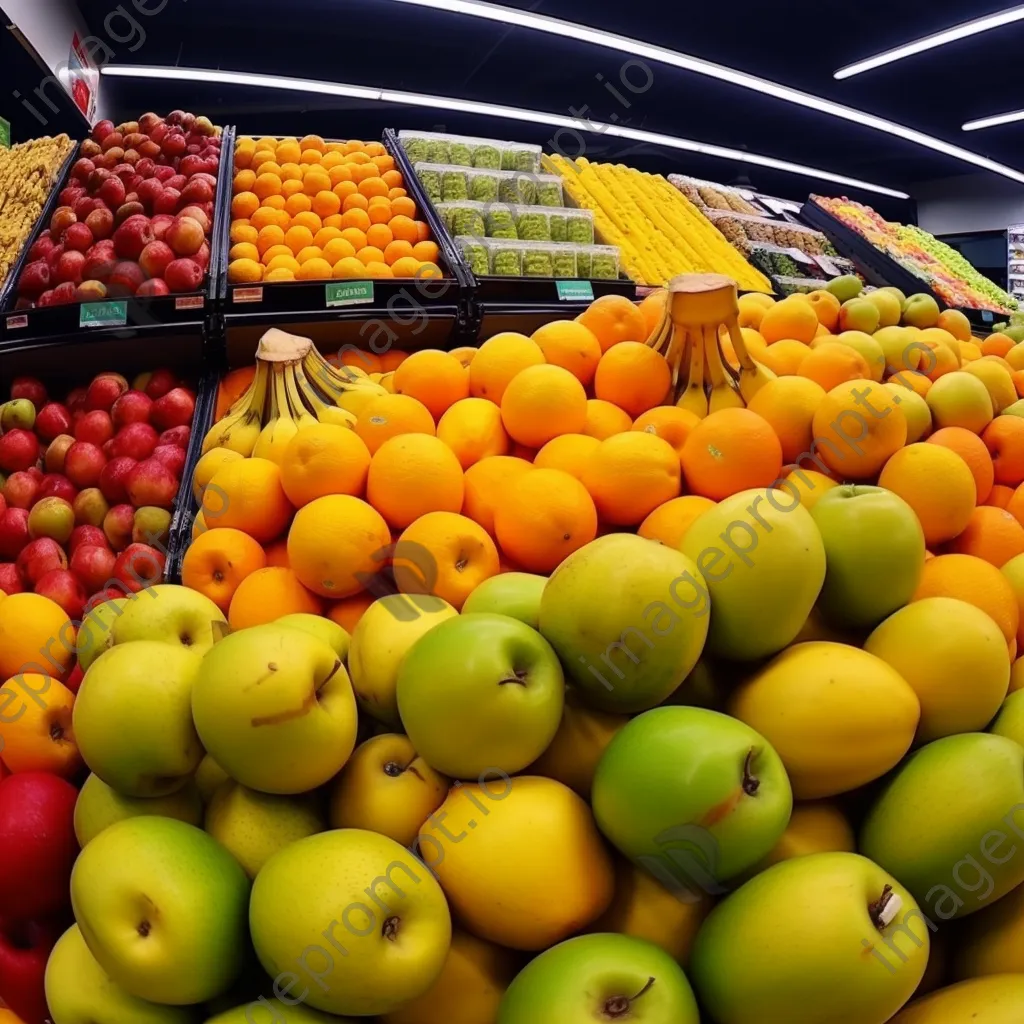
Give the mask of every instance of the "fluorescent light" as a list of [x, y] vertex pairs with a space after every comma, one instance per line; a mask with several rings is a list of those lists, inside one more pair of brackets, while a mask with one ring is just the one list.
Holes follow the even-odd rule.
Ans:
[[967, 131], [971, 131], [1012, 123], [1017, 121], [1024, 120], [1024, 111], [1015, 111], [967, 122], [962, 125], [962, 130]]
[[1024, 183], [1024, 173], [1013, 168], [893, 121], [731, 68], [639, 40], [568, 21], [479, 0], [396, 0], [402, 3], [471, 16], [504, 24], [533, 29], [549, 34], [587, 42], [634, 56], [669, 65], [735, 85], [889, 134], [1019, 182]]
[[104, 65], [102, 74], [123, 77], [209, 82], [357, 97], [382, 102], [465, 112], [623, 138], [715, 157], [735, 160], [832, 182], [901, 199], [909, 198], [908, 193], [820, 169], [743, 151], [652, 132], [546, 112], [449, 97], [258, 74], [175, 67], [158, 67], [135, 65]]
[[937, 47], [1024, 19], [1024, 7], [1017, 7], [966, 22], [937, 33], [923, 37], [902, 46], [885, 51], [859, 62], [843, 67], [834, 74], [835, 79], [844, 79]]

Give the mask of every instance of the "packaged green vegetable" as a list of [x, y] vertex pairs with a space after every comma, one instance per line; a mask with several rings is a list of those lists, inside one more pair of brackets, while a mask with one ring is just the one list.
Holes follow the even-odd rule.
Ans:
[[460, 143], [452, 142], [450, 149], [450, 162], [456, 166], [473, 167], [473, 152], [470, 146]]
[[435, 204], [442, 201], [442, 176], [439, 171], [422, 169], [417, 171], [421, 183], [430, 201]]
[[550, 231], [547, 216], [537, 213], [524, 213], [518, 218], [517, 227], [519, 237], [524, 240], [541, 241], [551, 241]]
[[450, 144], [443, 140], [433, 139], [427, 141], [427, 162], [431, 163], [446, 164], [451, 163], [450, 154]]
[[568, 240], [567, 219], [566, 215], [553, 213], [549, 216], [549, 228], [552, 242], [564, 242]]
[[552, 207], [563, 207], [563, 199], [561, 183], [558, 179], [553, 179], [547, 175], [537, 180], [534, 187], [535, 197], [534, 202], [538, 205]]
[[524, 255], [523, 266], [523, 275], [529, 277], [553, 277], [553, 260], [551, 251], [535, 250], [527, 250]]
[[574, 243], [584, 245], [590, 245], [594, 243], [594, 231], [592, 218], [584, 216], [569, 216], [567, 227], [567, 240]]
[[567, 248], [557, 250], [553, 257], [553, 277], [561, 279], [575, 279], [578, 273], [576, 250]]
[[593, 278], [592, 269], [592, 255], [590, 250], [586, 249], [579, 249], [576, 254], [577, 270], [577, 274], [580, 279], [587, 280]]
[[469, 199], [466, 176], [464, 172], [457, 170], [450, 170], [442, 173], [442, 179], [441, 188], [443, 201], [448, 202]]
[[457, 240], [463, 255], [475, 276], [486, 276], [490, 274], [490, 264], [488, 250], [485, 246], [470, 239], [458, 238]]
[[521, 252], [516, 249], [508, 249], [492, 248], [492, 274], [499, 276], [511, 276], [520, 277], [523, 273]]
[[515, 172], [502, 177], [499, 184], [499, 198], [504, 202], [525, 205], [533, 205], [536, 197], [536, 183], [530, 175]]
[[513, 236], [500, 236], [494, 235], [494, 232], [505, 229], [511, 228], [515, 231], [515, 222], [513, 216], [512, 211], [506, 207], [495, 207], [488, 210], [486, 217], [487, 234], [496, 237], [518, 237], [518, 232]]
[[428, 162], [429, 148], [427, 140], [414, 138], [403, 139], [403, 145], [410, 161], [414, 164], [418, 162]]
[[592, 260], [591, 275], [592, 279], [616, 279], [618, 276], [618, 261], [617, 257], [611, 254], [599, 253], [595, 253]]
[[518, 240], [520, 236], [514, 224], [510, 224], [507, 226], [493, 229], [489, 232], [488, 236], [495, 239]]
[[507, 148], [502, 151], [502, 169], [522, 172], [535, 173], [539, 166], [539, 152], [526, 148]]
[[502, 161], [501, 152], [497, 147], [489, 145], [481, 145], [476, 147], [473, 153], [473, 166], [477, 168], [486, 169], [497, 170], [501, 168]]
[[481, 202], [492, 202], [498, 198], [498, 178], [489, 174], [477, 174], [470, 175], [470, 199]]

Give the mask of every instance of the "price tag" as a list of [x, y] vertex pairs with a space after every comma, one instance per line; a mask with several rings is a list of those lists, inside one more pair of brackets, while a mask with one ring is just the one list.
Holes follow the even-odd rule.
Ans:
[[559, 301], [585, 301], [592, 302], [594, 298], [593, 286], [590, 281], [557, 280], [556, 287]]
[[5, 119], [0, 116], [0, 147], [9, 149], [11, 144], [10, 127], [10, 123]]
[[28, 317], [24, 314], [19, 314], [21, 315], [8, 316], [6, 320], [6, 325], [8, 329], [20, 329], [28, 326]]
[[986, 310], [982, 310], [981, 315], [983, 322], [988, 323], [992, 323], [994, 320], [994, 315], [992, 311]]
[[176, 298], [175, 307], [176, 310], [183, 310], [202, 309], [205, 305], [205, 297], [201, 295], [196, 296], [184, 296]]
[[235, 303], [242, 303], [263, 302], [263, 287], [254, 287], [252, 288], [234, 288], [232, 294], [232, 301]]
[[370, 303], [374, 302], [374, 285], [372, 281], [351, 281], [349, 282], [331, 282], [326, 285], [326, 306], [331, 308]]
[[805, 253], [797, 248], [794, 247], [785, 249], [786, 254], [798, 262], [812, 266], [815, 261]]
[[80, 308], [79, 328], [117, 327], [126, 325], [127, 320], [127, 300], [119, 300], [105, 302], [83, 303]]
[[831, 277], [836, 277], [843, 276], [843, 272], [839, 269], [830, 257], [823, 255], [817, 255], [812, 258], [824, 272]]
[[790, 211], [798, 212], [800, 208], [800, 204], [781, 201], [759, 195], [756, 200], [778, 216]]

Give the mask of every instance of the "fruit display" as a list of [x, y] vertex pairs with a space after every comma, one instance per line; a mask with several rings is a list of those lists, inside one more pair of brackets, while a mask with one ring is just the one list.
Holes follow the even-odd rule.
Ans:
[[489, 170], [502, 170], [537, 174], [540, 170], [542, 147], [539, 145], [438, 133], [403, 130], [398, 133], [399, 141], [414, 166], [418, 163], [435, 164]]
[[10, 400], [0, 406], [0, 595], [31, 594], [47, 599], [73, 620], [81, 621], [85, 609], [110, 597], [134, 593], [163, 577], [172, 509], [180, 487], [196, 404], [194, 392], [165, 368], [140, 375], [131, 384], [119, 373], [103, 372], [61, 400], [49, 395], [41, 380], [17, 377], [10, 388]]
[[678, 174], [670, 174], [667, 179], [694, 205], [704, 211], [711, 209], [725, 211], [732, 211], [749, 215], [760, 216], [766, 212], [753, 202], [754, 194], [746, 191]]
[[235, 151], [228, 281], [238, 284], [350, 279], [442, 277], [438, 247], [392, 156], [380, 142], [327, 141], [315, 135], [302, 138], [238, 138]]
[[624, 271], [638, 284], [663, 285], [675, 275], [696, 272], [717, 272], [731, 275], [742, 290], [770, 293], [773, 288], [767, 277], [749, 265], [701, 211], [663, 177], [644, 173], [619, 165], [594, 164], [582, 157], [574, 161], [557, 155], [544, 158], [546, 165], [560, 174], [566, 192], [580, 208], [593, 210], [597, 235], [601, 241], [619, 246]]
[[49, 223], [34, 242], [18, 282], [18, 308], [45, 307], [113, 298], [162, 296], [199, 291], [207, 274], [211, 253], [210, 241], [220, 159], [220, 130], [206, 117], [175, 110], [164, 119], [153, 112], [118, 126], [109, 121], [100, 121], [83, 144]]
[[66, 134], [55, 137], [46, 137], [15, 145], [9, 149], [0, 150], [0, 289], [4, 286], [52, 191], [62, 167], [75, 146]]
[[831, 198], [812, 195], [811, 200], [848, 228], [854, 231], [925, 283], [948, 305], [955, 308], [990, 310], [1007, 313], [1017, 309], [1017, 301], [976, 270], [957, 252], [920, 228], [893, 223], [886, 220], [870, 207], [847, 198]]

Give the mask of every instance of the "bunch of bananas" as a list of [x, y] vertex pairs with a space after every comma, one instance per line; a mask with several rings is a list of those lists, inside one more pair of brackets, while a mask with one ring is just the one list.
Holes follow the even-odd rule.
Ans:
[[52, 190], [61, 167], [75, 145], [66, 134], [55, 137], [46, 137], [16, 145], [8, 150], [0, 150], [0, 287], [4, 283], [37, 221]]
[[[646, 344], [666, 357], [672, 372], [672, 397], [678, 407], [689, 410], [700, 418], [723, 409], [745, 407], [762, 387], [776, 376], [750, 356], [738, 323], [737, 292], [735, 281], [721, 275], [694, 274], [677, 276], [669, 284], [665, 311], [658, 325], [647, 340]], [[721, 345], [723, 332], [731, 342], [739, 364], [738, 372], [723, 355]]]
[[225, 448], [247, 457], [265, 458], [280, 464], [287, 446], [297, 433], [320, 422], [353, 428], [359, 412], [371, 398], [388, 393], [382, 386], [347, 368], [337, 369], [322, 357], [310, 340], [273, 329], [262, 337], [257, 353], [257, 372], [249, 388], [205, 436], [202, 455], [216, 448]]

